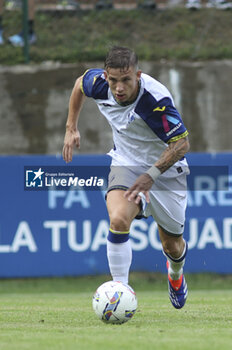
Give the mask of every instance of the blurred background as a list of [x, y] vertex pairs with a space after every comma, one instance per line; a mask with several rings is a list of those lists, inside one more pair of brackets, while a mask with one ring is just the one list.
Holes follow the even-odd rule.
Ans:
[[[118, 0], [22, 0], [0, 2], [0, 192], [0, 277], [63, 276], [108, 273], [105, 250], [108, 221], [103, 194], [57, 191], [32, 192], [24, 190], [24, 167], [65, 166], [61, 156], [69, 98], [75, 80], [87, 69], [93, 67], [103, 67], [104, 57], [110, 46], [117, 44], [132, 47], [139, 56], [141, 69], [166, 85], [171, 92], [189, 133], [191, 151], [188, 157], [191, 166], [208, 166], [208, 172], [197, 173], [195, 183], [201, 184], [200, 191], [192, 188], [190, 192], [185, 234], [190, 244], [190, 258], [186, 265], [187, 272], [214, 272], [226, 274], [232, 274], [231, 250], [232, 246], [232, 217], [231, 213], [232, 197], [231, 177], [232, 157], [231, 126], [232, 36], [232, 4], [228, 1], [206, 1], [158, 0], [154, 1]], [[105, 155], [112, 146], [111, 130], [92, 100], [88, 99], [81, 115], [80, 128], [82, 139], [81, 148], [72, 164], [78, 166], [96, 164], [108, 165], [110, 160]], [[165, 272], [165, 266], [155, 224], [150, 220], [135, 221], [132, 231], [133, 247], [135, 255], [132, 271]], [[214, 170], [223, 166], [229, 171], [226, 175]]]

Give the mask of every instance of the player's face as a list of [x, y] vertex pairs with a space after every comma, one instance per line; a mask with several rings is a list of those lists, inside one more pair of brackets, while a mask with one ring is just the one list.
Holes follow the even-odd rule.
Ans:
[[129, 69], [124, 70], [112, 68], [108, 68], [105, 72], [105, 77], [109, 85], [111, 91], [116, 101], [121, 105], [126, 104], [132, 102], [136, 99], [139, 89], [139, 80], [141, 75], [141, 71], [136, 71], [135, 67], [129, 67]]

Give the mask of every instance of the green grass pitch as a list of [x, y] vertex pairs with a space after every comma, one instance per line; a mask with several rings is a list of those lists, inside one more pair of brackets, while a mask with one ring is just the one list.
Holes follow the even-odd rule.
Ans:
[[232, 345], [232, 276], [187, 275], [189, 290], [189, 296], [185, 307], [181, 310], [175, 310], [170, 303], [168, 298], [166, 276], [158, 275], [132, 273], [130, 283], [137, 293], [139, 306], [134, 318], [124, 325], [107, 325], [97, 319], [92, 309], [92, 296], [96, 288], [105, 281], [110, 280], [109, 276], [51, 279], [5, 280], [0, 280], [0, 350], [38, 349], [65, 350], [73, 349], [86, 350], [114, 349], [173, 350], [230, 350]]

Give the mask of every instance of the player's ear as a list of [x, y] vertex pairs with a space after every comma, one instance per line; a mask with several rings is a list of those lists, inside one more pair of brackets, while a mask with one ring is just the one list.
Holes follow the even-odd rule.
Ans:
[[141, 75], [142, 71], [140, 70], [139, 70], [136, 72], [137, 79], [138, 81], [141, 77]]
[[104, 71], [104, 76], [107, 81], [108, 78], [107, 71]]

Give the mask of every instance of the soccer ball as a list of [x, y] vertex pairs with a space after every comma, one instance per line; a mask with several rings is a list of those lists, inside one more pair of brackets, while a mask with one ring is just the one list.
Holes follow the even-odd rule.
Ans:
[[126, 322], [132, 318], [136, 311], [137, 307], [137, 300], [136, 295], [133, 289], [128, 285], [124, 284], [120, 282], [109, 281], [104, 283], [100, 286], [99, 286], [94, 295], [92, 305], [95, 312], [99, 319], [106, 323], [117, 324], [121, 324]]

